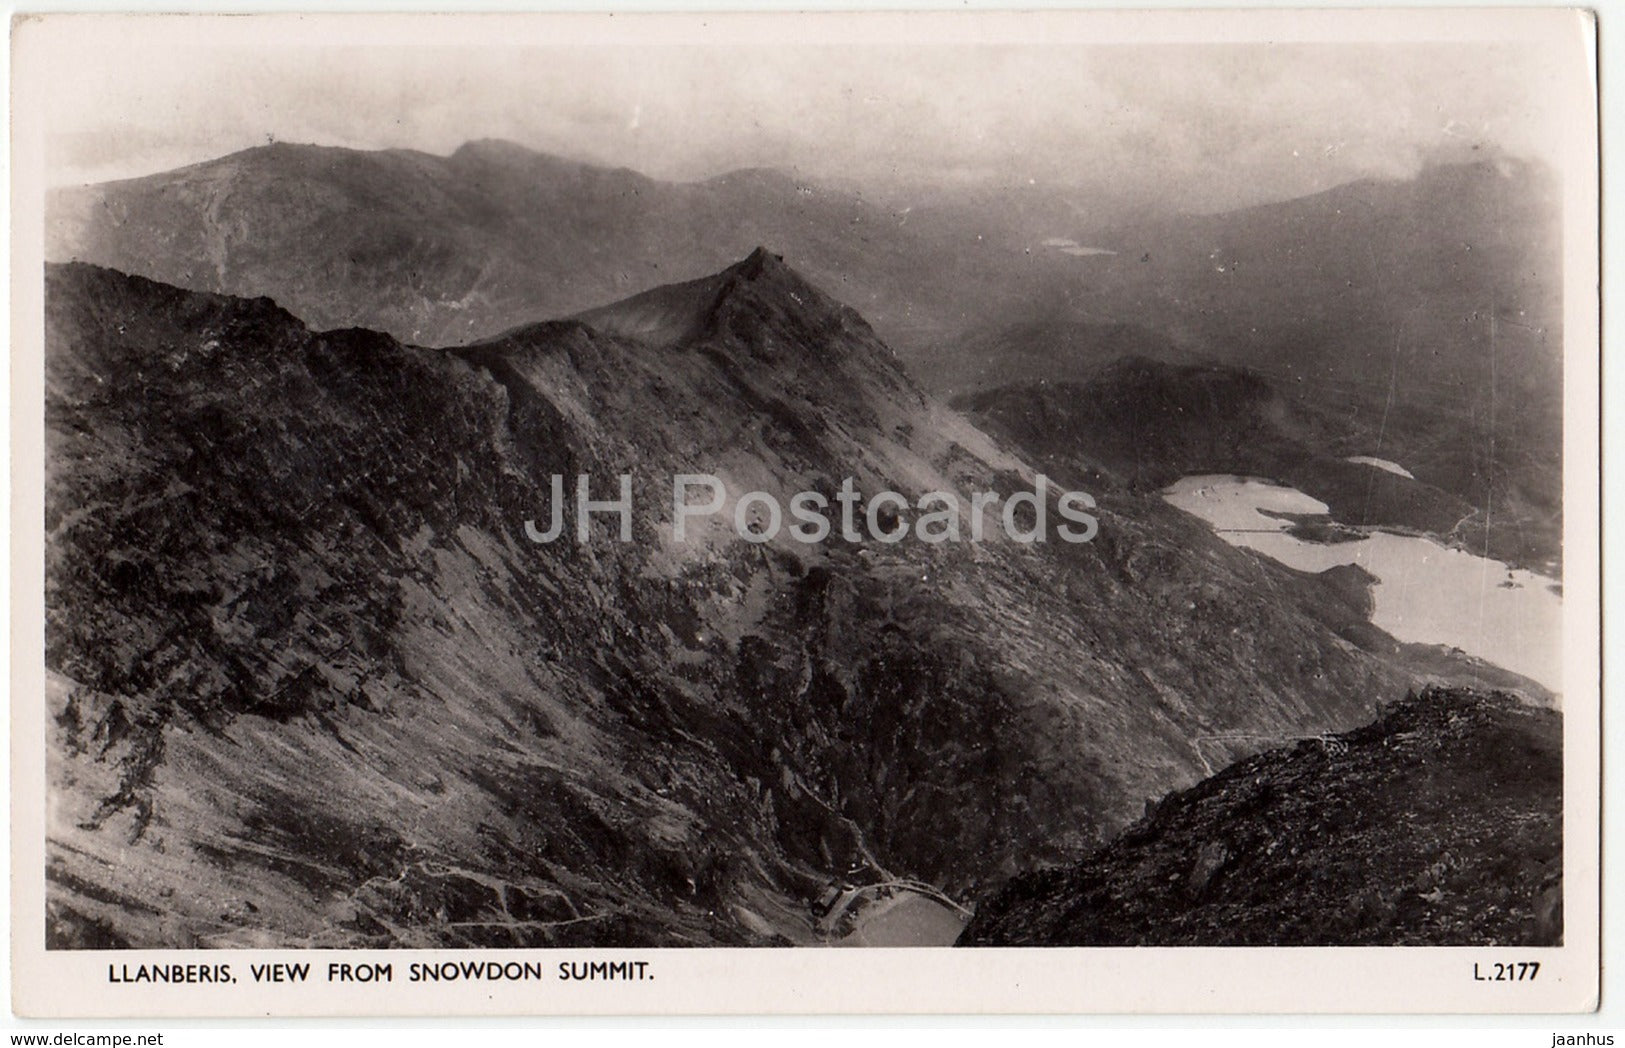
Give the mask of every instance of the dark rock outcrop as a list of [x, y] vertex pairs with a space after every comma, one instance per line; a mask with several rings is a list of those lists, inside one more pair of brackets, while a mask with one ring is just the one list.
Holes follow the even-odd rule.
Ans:
[[959, 942], [963, 945], [1555, 945], [1561, 942], [1562, 826], [1562, 715], [1528, 706], [1507, 695], [1437, 688], [1413, 695], [1387, 709], [1375, 723], [1351, 732], [1309, 739], [1243, 760], [1190, 789], [1168, 796], [1108, 845], [1077, 865], [1016, 877], [983, 903]]

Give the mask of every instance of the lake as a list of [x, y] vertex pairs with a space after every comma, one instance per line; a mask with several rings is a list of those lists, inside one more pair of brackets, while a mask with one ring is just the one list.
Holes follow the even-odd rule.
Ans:
[[952, 946], [967, 923], [967, 919], [934, 899], [904, 890], [891, 897], [869, 903], [858, 914], [853, 931], [834, 945], [845, 947], [897, 947]]
[[1162, 492], [1167, 502], [1206, 521], [1229, 543], [1258, 551], [1296, 569], [1315, 573], [1342, 564], [1356, 564], [1375, 576], [1373, 623], [1401, 641], [1454, 647], [1492, 664], [1533, 679], [1556, 693], [1562, 693], [1561, 602], [1554, 580], [1421, 537], [1374, 530], [1358, 540], [1333, 543], [1310, 542], [1286, 533], [1292, 523], [1263, 513], [1326, 514], [1327, 505], [1295, 489], [1255, 478], [1220, 475], [1187, 476]]

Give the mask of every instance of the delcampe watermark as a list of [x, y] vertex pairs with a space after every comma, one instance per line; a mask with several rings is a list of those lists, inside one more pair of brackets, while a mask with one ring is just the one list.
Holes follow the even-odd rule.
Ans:
[[[913, 499], [889, 489], [865, 497], [849, 475], [832, 491], [802, 490], [783, 501], [771, 492], [755, 490], [738, 495], [729, 517], [737, 536], [751, 543], [768, 543], [785, 531], [795, 541], [811, 545], [835, 538], [852, 544], [871, 540], [892, 545], [910, 538], [929, 544], [985, 541], [998, 527], [1010, 541], [1026, 544], [1056, 540], [1074, 544], [1091, 542], [1099, 532], [1095, 499], [1085, 491], [1057, 490], [1046, 476], [1038, 475], [1029, 489], [1006, 494], [981, 489], [964, 498], [950, 491], [932, 490]], [[725, 482], [714, 474], [674, 474], [670, 483], [669, 518], [674, 541], [688, 541], [691, 524], [724, 514], [730, 498]], [[622, 473], [616, 498], [594, 498], [590, 474], [575, 477], [573, 533], [580, 544], [591, 540], [594, 515], [616, 516], [620, 542], [632, 542], [635, 507], [632, 475]], [[545, 527], [533, 518], [523, 522], [527, 538], [539, 544], [553, 543], [566, 533], [565, 477], [554, 473]]]

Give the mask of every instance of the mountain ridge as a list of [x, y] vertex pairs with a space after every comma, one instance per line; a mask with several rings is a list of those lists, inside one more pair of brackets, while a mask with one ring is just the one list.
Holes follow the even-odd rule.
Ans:
[[[1549, 177], [1533, 165], [1437, 164], [1409, 180], [1357, 183], [1240, 211], [1162, 219], [1136, 210], [1130, 220], [1086, 216], [1066, 188], [866, 196], [862, 190], [811, 186], [784, 172], [744, 169], [690, 182], [665, 181], [498, 141], [468, 143], [446, 156], [405, 150], [371, 152], [276, 143], [162, 174], [56, 192], [49, 209], [47, 258], [89, 261], [198, 290], [272, 296], [319, 327], [367, 326], [415, 344], [468, 344], [544, 317], [571, 316], [655, 285], [713, 274], [761, 242], [777, 245], [823, 291], [861, 310], [929, 389], [957, 394], [1000, 383], [983, 358], [992, 351], [1024, 368], [1048, 358], [1071, 377], [1069, 338], [1091, 354], [1125, 340], [1142, 350], [1158, 339], [1196, 356], [1290, 371], [1339, 396], [1338, 383], [1403, 375], [1417, 395], [1480, 403], [1492, 323], [1499, 324], [1500, 378], [1549, 408], [1560, 317], [1553, 310]], [[1060, 238], [1107, 247], [1117, 254], [1077, 259], [1045, 245]]]
[[[48, 835], [49, 933], [53, 946], [527, 946], [759, 944], [819, 941], [805, 907], [853, 865], [918, 878], [959, 897], [1027, 866], [1075, 859], [1133, 818], [1141, 803], [1252, 744], [1193, 750], [1193, 735], [1302, 733], [1358, 723], [1366, 696], [1474, 673], [1465, 664], [1419, 660], [1372, 629], [1344, 584], [1253, 561], [1161, 501], [1101, 490], [1102, 535], [1086, 545], [744, 542], [731, 525], [741, 492], [825, 489], [849, 476], [861, 491], [1020, 491], [1035, 469], [916, 387], [873, 331], [830, 303], [796, 304], [772, 257], [756, 255], [757, 279], [682, 353], [573, 323], [533, 326], [481, 346], [425, 350], [364, 329], [315, 330], [271, 302], [199, 294], [81, 263], [48, 268], [46, 282], [48, 772], [56, 799]], [[685, 542], [639, 513], [628, 544], [601, 518], [587, 543], [530, 541], [523, 522], [546, 517], [549, 476], [588, 474], [595, 486], [625, 471], [638, 492], [668, 492], [672, 474], [704, 471], [721, 478], [731, 501]]]

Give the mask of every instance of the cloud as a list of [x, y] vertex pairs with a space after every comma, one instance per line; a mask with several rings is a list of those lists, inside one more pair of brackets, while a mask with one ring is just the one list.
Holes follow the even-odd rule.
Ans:
[[302, 46], [200, 45], [179, 34], [172, 46], [86, 48], [74, 88], [51, 101], [48, 161], [53, 182], [85, 181], [161, 170], [275, 139], [447, 153], [466, 140], [492, 137], [668, 178], [697, 179], [741, 167], [780, 167], [812, 180], [891, 185], [938, 180], [943, 174], [1015, 185], [1035, 181], [1131, 191], [1164, 206], [1205, 210], [1297, 195], [1360, 177], [1406, 175], [1430, 157], [1463, 154], [1476, 145], [1528, 156], [1551, 152], [1552, 91], [1540, 89], [1549, 54], [1508, 42], [1436, 44], [845, 44], [572, 46]]

